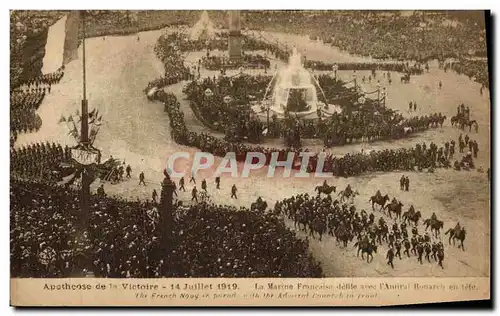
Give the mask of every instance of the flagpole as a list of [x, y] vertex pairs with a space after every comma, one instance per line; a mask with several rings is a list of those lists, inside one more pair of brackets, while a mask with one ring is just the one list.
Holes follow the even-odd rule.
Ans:
[[[86, 96], [86, 63], [85, 40], [86, 35], [85, 30], [85, 10], [80, 11], [83, 25], [82, 29], [83, 33], [82, 52], [83, 82], [83, 97], [81, 105], [81, 129], [80, 142], [84, 149], [88, 149], [89, 142], [88, 141], [88, 102]], [[82, 229], [87, 230], [89, 226], [89, 210], [90, 188], [90, 181], [87, 167], [83, 165], [82, 180], [81, 200], [82, 220]]]
[[86, 62], [85, 39], [86, 34], [85, 29], [85, 13], [82, 9], [83, 32], [82, 54], [83, 82], [83, 89], [82, 112], [82, 116], [81, 137], [81, 141], [84, 145], [88, 145], [88, 104], [86, 96]]

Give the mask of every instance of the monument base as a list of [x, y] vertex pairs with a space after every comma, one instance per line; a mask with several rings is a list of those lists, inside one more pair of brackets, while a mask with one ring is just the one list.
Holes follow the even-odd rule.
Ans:
[[241, 40], [242, 42], [242, 37], [240, 32], [230, 32], [229, 35], [229, 43], [228, 50], [229, 58], [233, 61], [240, 61], [240, 63], [243, 59], [242, 50]]

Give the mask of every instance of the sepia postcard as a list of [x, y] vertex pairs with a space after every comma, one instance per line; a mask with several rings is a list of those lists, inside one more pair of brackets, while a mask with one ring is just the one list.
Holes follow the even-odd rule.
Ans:
[[490, 15], [489, 11], [283, 11], [95, 10], [59, 11], [11, 10], [10, 15], [10, 291], [11, 306], [382, 306], [463, 301], [490, 300], [491, 114], [489, 57]]

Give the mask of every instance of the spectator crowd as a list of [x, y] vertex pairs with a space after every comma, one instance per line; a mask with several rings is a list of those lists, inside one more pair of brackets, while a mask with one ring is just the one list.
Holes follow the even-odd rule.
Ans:
[[84, 276], [90, 270], [97, 277], [122, 278], [189, 277], [322, 277], [321, 265], [308, 252], [308, 243], [297, 238], [277, 216], [230, 206], [211, 205], [204, 203], [188, 206], [177, 206], [170, 251], [164, 252], [161, 243], [161, 230], [156, 224], [157, 205], [146, 202], [134, 202], [113, 198], [92, 196], [88, 231], [81, 232], [78, 225], [78, 219], [81, 214], [78, 194], [67, 188], [47, 184], [42, 181], [22, 181], [12, 180], [10, 191], [11, 206], [10, 219], [10, 253], [12, 277], [31, 277], [56, 278]]

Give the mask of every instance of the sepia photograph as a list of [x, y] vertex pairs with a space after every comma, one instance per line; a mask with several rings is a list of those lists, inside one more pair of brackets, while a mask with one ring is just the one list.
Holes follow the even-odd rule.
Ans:
[[490, 77], [491, 17], [489, 11], [467, 10], [10, 10], [10, 269], [12, 305], [232, 305], [323, 305], [336, 300], [341, 305], [376, 305], [431, 302], [490, 298], [491, 182], [491, 116]]

